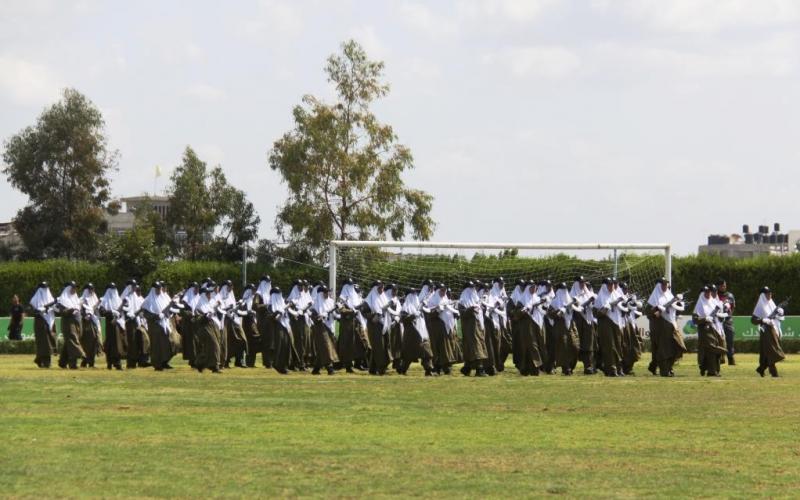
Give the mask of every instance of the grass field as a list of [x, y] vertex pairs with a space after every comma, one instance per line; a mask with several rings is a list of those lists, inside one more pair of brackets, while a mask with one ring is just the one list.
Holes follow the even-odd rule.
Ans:
[[325, 375], [295, 374], [280, 376], [268, 369], [233, 369], [221, 375], [197, 374], [175, 360], [176, 370], [159, 374], [147, 368], [128, 372], [38, 370], [29, 356], [0, 356], [0, 497], [98, 496], [149, 497], [269, 496], [354, 497], [379, 496], [490, 497], [568, 495], [585, 497], [794, 496], [800, 487], [798, 424], [800, 409], [800, 357], [791, 357], [780, 365], [782, 379], [759, 378], [754, 372], [756, 355], [740, 355], [738, 367], [723, 367], [723, 379], [699, 378], [692, 355], [679, 366], [675, 380], [653, 377], [639, 364], [637, 377], [619, 379], [549, 376], [523, 378], [509, 371], [497, 377], [480, 379], [457, 376], [425, 379], [417, 366], [409, 376]]

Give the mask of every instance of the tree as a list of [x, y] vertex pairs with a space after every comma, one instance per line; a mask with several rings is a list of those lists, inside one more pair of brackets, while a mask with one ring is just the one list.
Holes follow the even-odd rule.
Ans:
[[157, 243], [156, 232], [153, 221], [148, 212], [136, 213], [136, 223], [132, 229], [120, 235], [108, 234], [101, 246], [104, 260], [119, 270], [121, 275], [140, 279], [156, 269], [158, 265], [166, 256], [167, 250], [166, 246]]
[[433, 199], [427, 192], [406, 187], [400, 175], [414, 166], [410, 150], [397, 142], [397, 137], [391, 126], [380, 123], [369, 108], [371, 104], [388, 93], [390, 87], [382, 81], [384, 62], [369, 61], [363, 47], [351, 40], [342, 44], [341, 53], [329, 56], [325, 70], [329, 81], [336, 85], [337, 101], [329, 104], [307, 94], [293, 110], [294, 128], [275, 142], [269, 154], [269, 167], [279, 173], [289, 190], [289, 196], [277, 215], [276, 228], [279, 234], [296, 246], [306, 248], [321, 256], [328, 239], [350, 239], [403, 238], [409, 229], [415, 239], [428, 240], [432, 234], [435, 225], [430, 215]]
[[107, 209], [115, 210], [115, 206], [109, 206], [110, 194], [108, 174], [117, 168], [117, 151], [109, 151], [104, 131], [104, 123], [101, 113], [91, 101], [75, 89], [65, 89], [60, 100], [40, 115], [35, 126], [27, 127], [6, 141], [3, 159], [6, 165], [3, 170], [11, 184], [29, 197], [29, 203], [16, 214], [14, 224], [26, 247], [27, 257], [91, 257], [95, 255], [100, 234], [106, 229], [104, 215]]
[[[247, 200], [244, 192], [228, 184], [221, 167], [217, 166], [210, 170], [191, 148], [187, 146], [181, 164], [174, 171], [171, 178], [170, 209], [167, 216], [167, 224], [182, 235], [182, 239], [175, 241], [174, 248], [177, 254], [192, 260], [207, 258], [219, 258], [232, 261], [242, 255], [242, 246], [256, 239], [260, 220], [252, 203]], [[216, 230], [222, 231], [215, 235]]]

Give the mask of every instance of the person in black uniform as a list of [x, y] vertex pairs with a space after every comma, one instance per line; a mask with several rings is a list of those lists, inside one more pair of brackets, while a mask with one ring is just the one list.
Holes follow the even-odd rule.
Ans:
[[17, 341], [22, 340], [22, 331], [24, 315], [24, 308], [20, 303], [18, 295], [13, 295], [12, 300], [12, 304], [10, 310], [10, 320], [8, 328], [8, 339], [12, 341]]
[[733, 313], [735, 306], [735, 297], [727, 288], [727, 283], [723, 278], [717, 281], [717, 292], [718, 298], [723, 304], [724, 309], [723, 312], [727, 314], [722, 323], [724, 333], [726, 341], [727, 353], [727, 361], [729, 366], [735, 366], [734, 349], [734, 341], [735, 331], [733, 325]]

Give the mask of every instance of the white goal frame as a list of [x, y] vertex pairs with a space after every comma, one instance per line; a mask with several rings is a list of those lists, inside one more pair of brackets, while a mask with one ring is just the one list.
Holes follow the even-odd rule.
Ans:
[[404, 241], [366, 241], [344, 240], [331, 240], [329, 244], [329, 286], [331, 290], [336, 290], [337, 257], [337, 248], [421, 248], [507, 250], [513, 249], [526, 250], [612, 250], [614, 257], [614, 272], [615, 278], [617, 273], [617, 254], [619, 250], [659, 250], [663, 251], [665, 258], [664, 276], [671, 282], [672, 260], [671, 244], [667, 243], [490, 243], [456, 242]]

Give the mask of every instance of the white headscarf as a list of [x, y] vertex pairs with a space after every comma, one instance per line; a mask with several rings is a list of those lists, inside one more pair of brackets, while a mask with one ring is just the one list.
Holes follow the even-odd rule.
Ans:
[[30, 304], [34, 310], [40, 313], [47, 324], [49, 329], [52, 330], [55, 320], [55, 312], [52, 306], [46, 307], [54, 302], [54, 299], [50, 290], [49, 287], [44, 286], [38, 288], [30, 300]]
[[84, 306], [84, 310], [96, 327], [100, 330], [100, 320], [97, 314], [96, 309], [99, 304], [99, 300], [94, 290], [89, 288], [84, 288], [80, 299]]
[[454, 310], [451, 305], [451, 300], [446, 295], [442, 296], [439, 292], [444, 288], [440, 288], [432, 293], [432, 294], [428, 301], [428, 307], [432, 309], [437, 308], [441, 309], [438, 313], [445, 326], [446, 333], [450, 335], [455, 331], [456, 319], [455, 320]]
[[218, 303], [214, 292], [212, 291], [208, 293], [201, 292], [196, 306], [194, 310], [200, 313], [211, 319], [218, 328], [222, 329], [222, 324], [217, 314], [216, 308]]
[[124, 300], [126, 298], [132, 293], [134, 289], [134, 285], [130, 284], [128, 284], [123, 290], [122, 295], [121, 293], [120, 298]]
[[279, 321], [281, 325], [289, 331], [291, 327], [290, 324], [289, 314], [287, 310], [287, 306], [281, 293], [271, 291], [269, 304], [272, 314], [281, 314]]
[[495, 282], [492, 286], [488, 294], [488, 304], [491, 308], [489, 314], [489, 316], [493, 323], [495, 329], [499, 329], [501, 325], [505, 325], [507, 322], [507, 313], [505, 308], [500, 309], [496, 307], [498, 303], [503, 305], [506, 303], [507, 295], [505, 290], [500, 282]]
[[122, 300], [116, 287], [110, 287], [106, 289], [104, 294], [100, 301], [100, 306], [106, 311], [111, 313], [115, 318], [116, 323], [123, 329], [125, 325], [124, 317], [119, 312], [122, 302]]
[[384, 292], [378, 292], [378, 286], [373, 286], [370, 291], [365, 300], [365, 301], [370, 308], [372, 313], [379, 314], [383, 314], [383, 308], [388, 305], [389, 301]]
[[546, 302], [533, 290], [536, 285], [532, 284], [526, 286], [519, 300], [523, 308], [527, 309], [530, 316], [539, 327], [542, 327], [545, 315], [540, 306]]
[[432, 293], [431, 288], [428, 284], [424, 284], [426, 285], [423, 285], [418, 295], [418, 298], [420, 302], [420, 304], [424, 304], [428, 298], [429, 298], [431, 293]]
[[514, 305], [521, 302], [526, 289], [528, 288], [527, 285], [516, 285], [511, 295], [511, 300]]
[[429, 334], [424, 319], [422, 308], [422, 304], [417, 293], [411, 292], [406, 295], [402, 310], [404, 312], [413, 317], [414, 328], [417, 330], [422, 340], [429, 340]]
[[264, 304], [268, 303], [270, 299], [271, 287], [271, 280], [261, 280], [255, 293], [261, 296], [262, 300]]
[[[594, 294], [588, 288], [585, 283], [586, 282], [574, 281], [569, 295], [579, 303], [575, 305], [582, 305], [588, 301]], [[578, 313], [586, 320], [586, 322], [591, 324], [594, 320], [592, 311], [592, 307], [581, 308], [583, 309]]]
[[80, 310], [80, 300], [78, 294], [73, 289], [71, 292], [72, 286], [66, 286], [62, 291], [62, 292], [58, 299], [58, 303], [65, 309]]
[[183, 294], [182, 299], [188, 306], [190, 311], [194, 312], [194, 311], [197, 306], [201, 294], [199, 292], [195, 292], [195, 286], [190, 286], [185, 290]]
[[563, 319], [568, 329], [571, 325], [573, 312], [572, 305], [572, 298], [565, 287], [557, 290], [554, 298], [551, 304], [552, 309], [563, 310]]
[[254, 292], [252, 288], [246, 288], [242, 296], [242, 300], [244, 303], [247, 311], [252, 311], [252, 303], [254, 299], [257, 292]]
[[170, 303], [170, 299], [168, 295], [162, 291], [158, 291], [155, 287], [152, 287], [141, 305], [141, 309], [145, 310], [159, 318], [159, 323], [165, 334], [169, 334], [169, 324], [167, 316], [163, 312]]
[[481, 300], [475, 286], [471, 286], [463, 289], [463, 290], [459, 299], [459, 305], [466, 309], [470, 309], [476, 307], [479, 309], [475, 314], [481, 328], [481, 329], [485, 328], [484, 321], [484, 316], [481, 307]]
[[317, 289], [314, 302], [313, 309], [323, 318], [323, 322], [329, 330], [330, 332], [334, 332], [334, 315], [335, 303], [332, 298], [328, 297]]
[[366, 328], [366, 321], [358, 307], [363, 303], [363, 299], [360, 293], [355, 290], [355, 286], [351, 284], [346, 284], [343, 286], [339, 297], [349, 309], [354, 309], [357, 320], [361, 323], [362, 327]]
[[722, 304], [712, 295], [706, 299], [705, 292], [701, 292], [696, 303], [693, 313], [702, 319], [709, 319], [711, 324], [718, 334], [723, 334], [722, 326], [719, 322], [715, 314], [714, 314], [716, 310], [722, 310]]

